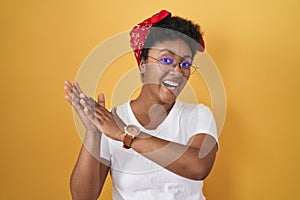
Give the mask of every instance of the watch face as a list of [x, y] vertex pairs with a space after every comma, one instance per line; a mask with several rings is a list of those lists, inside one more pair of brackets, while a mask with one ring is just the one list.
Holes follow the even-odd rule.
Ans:
[[138, 127], [134, 125], [129, 125], [127, 126], [126, 127], [126, 133], [127, 133], [134, 136], [138, 136], [140, 134], [140, 130], [139, 127]]

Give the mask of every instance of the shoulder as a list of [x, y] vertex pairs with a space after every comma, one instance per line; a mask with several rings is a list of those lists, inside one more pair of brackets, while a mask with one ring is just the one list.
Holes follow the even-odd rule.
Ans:
[[209, 107], [203, 104], [191, 104], [180, 102], [180, 106], [182, 107], [182, 112], [181, 119], [184, 126], [188, 130], [187, 134], [190, 136], [189, 138], [193, 135], [201, 133], [205, 133], [214, 137], [216, 141], [218, 141], [218, 137], [216, 124], [215, 119], [213, 113]]
[[180, 111], [178, 113], [180, 116], [181, 120], [190, 125], [191, 125], [191, 123], [199, 122], [204, 123], [211, 123], [211, 121], [214, 121], [214, 116], [210, 108], [207, 106], [203, 104], [191, 104], [183, 102], [179, 101], [181, 102], [178, 102], [178, 107]]
[[211, 114], [211, 109], [207, 106], [203, 104], [193, 104], [187, 103], [180, 101], [176, 101], [178, 109], [182, 112], [182, 114], [195, 115], [207, 113], [207, 114]]

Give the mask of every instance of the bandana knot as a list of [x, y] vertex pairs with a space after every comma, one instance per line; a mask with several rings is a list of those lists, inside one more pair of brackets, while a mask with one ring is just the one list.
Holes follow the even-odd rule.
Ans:
[[[134, 50], [134, 54], [138, 63], [138, 65], [140, 64], [142, 51], [143, 48], [148, 35], [149, 31], [153, 24], [157, 23], [169, 16], [171, 16], [171, 13], [165, 10], [161, 10], [161, 11], [153, 15], [153, 16], [134, 26], [130, 33], [130, 45], [133, 49]], [[204, 51], [204, 42], [202, 38], [202, 36], [200, 42], [199, 40], [200, 46], [199, 51]]]

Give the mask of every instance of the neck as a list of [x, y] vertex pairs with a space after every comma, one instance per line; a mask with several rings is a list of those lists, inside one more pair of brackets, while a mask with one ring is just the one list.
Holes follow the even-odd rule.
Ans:
[[173, 106], [175, 102], [169, 103], [167, 103], [161, 102], [153, 97], [155, 96], [150, 93], [142, 90], [140, 94], [137, 99], [131, 101], [131, 106], [132, 110], [135, 115], [136, 119], [140, 122], [141, 125], [148, 129], [154, 129], [166, 118]]
[[167, 103], [163, 102], [156, 98], [155, 99], [155, 95], [152, 95], [150, 92], [146, 91], [142, 88], [142, 90], [138, 97], [134, 100], [132, 101], [132, 105], [134, 105], [138, 106], [139, 109], [144, 111], [144, 113], [148, 113], [149, 110], [154, 106], [158, 106], [164, 108], [164, 112], [169, 113], [175, 102]]

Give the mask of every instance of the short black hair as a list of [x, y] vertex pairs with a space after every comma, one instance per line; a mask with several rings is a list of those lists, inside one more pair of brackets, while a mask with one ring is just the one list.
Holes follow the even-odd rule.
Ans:
[[152, 25], [149, 32], [143, 48], [142, 50], [141, 59], [148, 60], [148, 55], [149, 49], [157, 43], [169, 40], [183, 39], [190, 47], [192, 54], [193, 58], [200, 46], [200, 41], [202, 38], [202, 34], [200, 30], [200, 26], [198, 24], [194, 24], [192, 21], [176, 16], [169, 16], [159, 22]]

